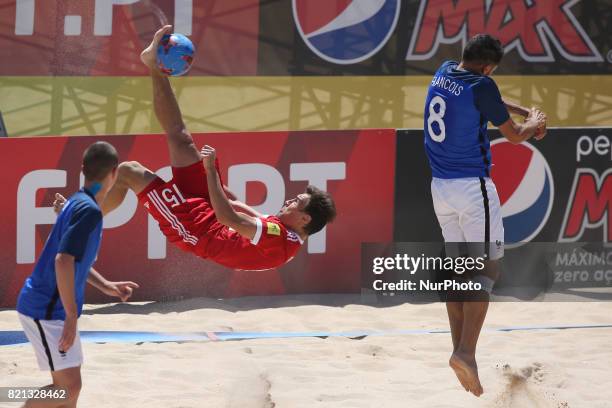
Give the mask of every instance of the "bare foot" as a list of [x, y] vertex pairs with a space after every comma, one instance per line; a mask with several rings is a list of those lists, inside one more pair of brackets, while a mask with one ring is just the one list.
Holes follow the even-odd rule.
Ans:
[[467, 376], [463, 369], [455, 363], [454, 357], [455, 356], [454, 352], [449, 361], [449, 365], [454, 371], [459, 381], [465, 390], [466, 391], [470, 391], [467, 380]]
[[155, 33], [151, 43], [141, 52], [140, 56], [141, 60], [145, 65], [151, 69], [157, 69], [157, 49], [160, 41], [165, 34], [171, 32], [172, 26], [170, 25], [165, 25]]
[[449, 365], [454, 371], [457, 377], [464, 388], [478, 397], [483, 393], [483, 389], [479, 380], [477, 368], [475, 360], [456, 352], [452, 354], [452, 355], [449, 361]]

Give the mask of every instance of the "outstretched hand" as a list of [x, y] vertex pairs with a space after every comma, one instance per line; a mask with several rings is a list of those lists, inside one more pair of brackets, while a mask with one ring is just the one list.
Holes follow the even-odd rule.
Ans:
[[208, 170], [215, 169], [216, 155], [216, 150], [212, 147], [208, 145], [205, 145], [200, 151], [205, 169]]
[[157, 69], [157, 49], [161, 40], [163, 36], [171, 31], [173, 25], [165, 25], [156, 32], [151, 42], [141, 53], [140, 57], [142, 62], [148, 67], [153, 70]]
[[133, 290], [139, 288], [139, 285], [134, 282], [128, 281], [122, 281], [120, 282], [107, 282], [105, 286], [100, 290], [105, 294], [113, 297], [117, 297], [123, 302], [127, 301], [131, 297]]

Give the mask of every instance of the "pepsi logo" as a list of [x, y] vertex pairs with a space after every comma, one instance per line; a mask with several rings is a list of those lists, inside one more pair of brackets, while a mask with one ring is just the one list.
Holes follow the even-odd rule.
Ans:
[[294, 20], [301, 36], [309, 48], [322, 59], [337, 64], [353, 64], [364, 60], [372, 56], [384, 46], [395, 29], [399, 17], [400, 7], [400, 0], [292, 0]]
[[514, 145], [503, 139], [498, 139], [491, 143], [491, 152], [493, 165], [491, 175], [497, 188], [501, 204], [506, 243], [508, 247], [519, 246], [532, 240], [541, 230], [547, 222], [552, 208], [554, 193], [554, 185], [551, 170], [544, 156], [534, 147], [528, 143]]

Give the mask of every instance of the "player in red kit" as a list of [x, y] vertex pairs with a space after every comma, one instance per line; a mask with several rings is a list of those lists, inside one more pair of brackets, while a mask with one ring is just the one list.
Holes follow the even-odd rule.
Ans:
[[[200, 153], [195, 145], [192, 137], [185, 127], [177, 102], [167, 77], [160, 73], [156, 65], [156, 51], [160, 40], [172, 26], [165, 26], [156, 33], [152, 42], [141, 54], [141, 59], [150, 69], [153, 83], [154, 109], [157, 117], [167, 136], [173, 179], [166, 182], [137, 161], [120, 163], [118, 179], [101, 208], [105, 215], [118, 207], [124, 199], [129, 188], [137, 194], [139, 201], [156, 220], [167, 239], [182, 249], [230, 268], [241, 270], [263, 270], [277, 267], [291, 260], [297, 253], [308, 236], [319, 231], [335, 217], [336, 212], [334, 202], [329, 194], [313, 186], [308, 186], [305, 192], [286, 202], [276, 216], [262, 215], [244, 203], [229, 199], [221, 181], [214, 148], [206, 145]], [[56, 209], [62, 205], [61, 195], [55, 203]]]
[[[138, 193], [139, 201], [158, 222], [161, 230], [168, 240], [184, 250], [234, 269], [247, 270], [263, 270], [273, 268], [288, 262], [295, 256], [308, 234], [304, 229], [310, 218], [305, 210], [308, 206], [312, 196], [321, 196], [327, 200], [327, 194], [311, 187], [294, 199], [288, 200], [276, 216], [265, 216], [242, 203], [229, 200], [226, 196], [219, 177], [215, 149], [206, 145], [201, 151], [202, 159], [187, 167], [172, 167], [173, 179], [167, 183], [157, 177]], [[139, 164], [133, 162], [124, 164], [137, 178], [142, 171]], [[329, 208], [333, 210], [333, 203], [328, 200]]]
[[[202, 159], [186, 167], [172, 167], [173, 179], [167, 183], [157, 176], [144, 188], [137, 193], [139, 201], [158, 222], [161, 230], [170, 241], [182, 249], [230, 268], [244, 270], [265, 270], [284, 264], [295, 256], [308, 234], [304, 227], [309, 224], [311, 218], [306, 211], [313, 196], [320, 196], [327, 200], [327, 194], [311, 187], [294, 199], [288, 200], [276, 216], [264, 216], [242, 203], [229, 200], [226, 196], [219, 177], [215, 149], [206, 145], [201, 151]], [[124, 165], [132, 175], [138, 177], [147, 171], [138, 164], [131, 162]], [[333, 203], [328, 200], [329, 208], [333, 210]]]

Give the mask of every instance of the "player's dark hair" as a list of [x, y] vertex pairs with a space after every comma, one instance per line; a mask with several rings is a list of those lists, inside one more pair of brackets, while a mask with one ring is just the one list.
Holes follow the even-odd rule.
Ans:
[[321, 230], [324, 226], [335, 218], [336, 214], [335, 204], [330, 194], [314, 186], [310, 185], [306, 188], [306, 193], [310, 195], [309, 201], [304, 210], [311, 217], [311, 221], [304, 227], [304, 230], [309, 236]]
[[102, 181], [112, 170], [118, 166], [119, 160], [117, 151], [111, 144], [102, 141], [98, 141], [89, 146], [85, 151], [83, 155], [83, 173], [86, 179], [90, 181]]
[[463, 51], [462, 60], [466, 63], [488, 65], [497, 65], [501, 62], [504, 52], [501, 42], [496, 38], [488, 34], [477, 34], [468, 41]]

